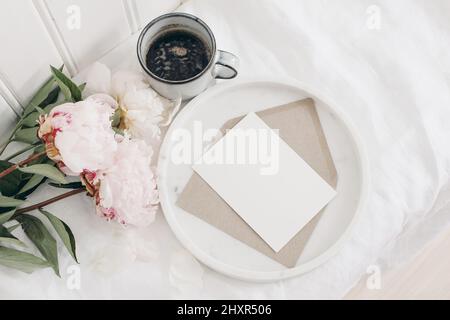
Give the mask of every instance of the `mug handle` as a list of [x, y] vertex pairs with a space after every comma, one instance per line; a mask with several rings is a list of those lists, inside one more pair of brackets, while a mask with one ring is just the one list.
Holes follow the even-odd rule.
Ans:
[[235, 78], [238, 74], [239, 64], [239, 58], [233, 54], [226, 51], [218, 50], [218, 55], [215, 67], [214, 77], [217, 79], [231, 79]]

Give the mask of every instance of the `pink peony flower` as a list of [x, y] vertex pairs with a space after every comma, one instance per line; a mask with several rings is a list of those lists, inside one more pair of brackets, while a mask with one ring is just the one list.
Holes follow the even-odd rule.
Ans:
[[150, 165], [153, 151], [143, 140], [133, 140], [128, 137], [121, 137], [111, 166], [96, 173], [86, 171], [81, 177], [88, 190], [94, 196], [97, 207], [97, 213], [109, 220], [113, 220], [125, 225], [146, 226], [153, 222], [158, 206], [159, 200], [155, 177]]
[[38, 131], [38, 135], [45, 143], [48, 157], [58, 163], [58, 165], [66, 174], [75, 176], [85, 171], [96, 172], [94, 171], [105, 169], [111, 165], [113, 156], [117, 148], [117, 142], [115, 138], [115, 134], [111, 127], [111, 117], [114, 111], [114, 107], [107, 103], [88, 98], [87, 100], [76, 103], [68, 103], [56, 107], [48, 114], [39, 118], [40, 127]]

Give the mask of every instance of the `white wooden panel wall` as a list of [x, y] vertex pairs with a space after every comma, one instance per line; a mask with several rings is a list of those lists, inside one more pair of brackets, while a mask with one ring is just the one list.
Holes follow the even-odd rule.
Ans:
[[[126, 12], [124, 6], [123, 0], [46, 0], [47, 8], [52, 19], [50, 28], [54, 27], [64, 41], [60, 46], [65, 45], [70, 53], [70, 61], [73, 69], [78, 70], [85, 68], [93, 61], [102, 56], [110, 50], [129, 37], [132, 32], [130, 29]], [[68, 14], [67, 10], [71, 8], [74, 3], [78, 6], [80, 15], [80, 24], [78, 29], [68, 25], [68, 17], [74, 13]]]
[[[22, 103], [28, 100], [31, 95], [49, 75], [49, 64], [60, 65], [62, 61], [43, 24], [31, 0], [4, 0], [0, 2], [0, 41], [1, 45], [0, 60], [0, 72], [2, 80], [12, 92], [12, 96], [16, 97], [18, 101]], [[10, 93], [1, 93], [7, 101], [14, 104], [9, 97], [4, 96]]]
[[[75, 74], [113, 49], [158, 15], [172, 11], [185, 1], [179, 0], [0, 0], [0, 143], [5, 132], [13, 122], [16, 114], [20, 114], [22, 106], [26, 104], [30, 97], [49, 75], [49, 64], [58, 66], [64, 63], [71, 74]], [[68, 22], [75, 13], [74, 8], [80, 11], [80, 28], [75, 28]]]
[[16, 118], [16, 115], [10, 107], [3, 98], [4, 97], [0, 96], [0, 115], [1, 113], [0, 122], [0, 137], [4, 137], [2, 136], [8, 135], [9, 131], [13, 129], [13, 124]]
[[150, 0], [135, 0], [135, 8], [137, 12], [137, 20], [139, 27], [143, 27], [149, 22], [156, 17], [162, 14], [172, 11], [178, 7], [182, 2], [186, 2], [186, 0], [183, 1], [179, 0], [152, 1]]

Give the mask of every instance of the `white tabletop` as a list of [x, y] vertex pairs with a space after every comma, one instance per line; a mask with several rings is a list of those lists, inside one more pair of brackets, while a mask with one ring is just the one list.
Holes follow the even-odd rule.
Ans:
[[[219, 47], [238, 55], [241, 60], [241, 76], [290, 76], [325, 92], [345, 108], [346, 113], [356, 125], [368, 150], [372, 180], [368, 208], [362, 215], [350, 239], [333, 259], [308, 274], [290, 280], [267, 284], [254, 284], [230, 279], [202, 266], [178, 243], [161, 214], [149, 229], [133, 230], [105, 222], [95, 215], [91, 199], [81, 195], [47, 208], [71, 225], [77, 240], [80, 266], [76, 268], [68, 255], [61, 255], [62, 279], [55, 277], [51, 270], [43, 270], [30, 275], [3, 268], [0, 273], [0, 298], [9, 298], [313, 298], [340, 298], [363, 276], [371, 265], [382, 266], [405, 261], [438, 233], [450, 220], [447, 214], [436, 220], [434, 213], [447, 206], [448, 196], [440, 200], [439, 196], [448, 183], [450, 168], [450, 149], [448, 145], [450, 108], [450, 63], [448, 57], [450, 46], [448, 6], [445, 0], [429, 2], [385, 1], [377, 7], [381, 18], [379, 27], [369, 23], [367, 9], [372, 3], [361, 1], [346, 2], [346, 6], [336, 2], [192, 0], [180, 9], [200, 16], [209, 24], [216, 36]], [[112, 66], [134, 64], [134, 37], [101, 60]], [[45, 199], [59, 191], [43, 187], [31, 201]], [[73, 278], [81, 274], [81, 288], [74, 285]], [[417, 230], [417, 225], [429, 227]]]

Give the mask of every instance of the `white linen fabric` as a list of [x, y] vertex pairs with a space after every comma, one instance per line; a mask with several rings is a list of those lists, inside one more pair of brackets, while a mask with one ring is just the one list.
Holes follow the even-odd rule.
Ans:
[[[199, 264], [176, 240], [161, 214], [150, 228], [137, 230], [108, 223], [95, 216], [92, 201], [82, 195], [47, 208], [68, 223], [76, 234], [80, 265], [78, 271], [68, 255], [61, 255], [62, 279], [55, 277], [51, 270], [42, 270], [29, 276], [0, 266], [0, 298], [94, 298], [105, 299], [127, 298], [217, 298], [256, 299], [341, 298], [365, 274], [368, 267], [373, 264], [384, 266], [405, 262], [450, 223], [449, 189], [450, 155], [450, 2], [446, 0], [389, 1], [373, 0], [302, 0], [264, 1], [258, 0], [190, 0], [179, 9], [199, 16], [211, 27], [216, 36], [219, 48], [235, 53], [241, 60], [241, 76], [291, 76], [325, 92], [341, 106], [359, 130], [369, 153], [372, 180], [368, 205], [355, 227], [350, 239], [336, 256], [320, 267], [302, 276], [281, 282], [266, 284], [248, 283], [227, 278]], [[43, 189], [34, 201], [47, 198], [58, 191]]]

